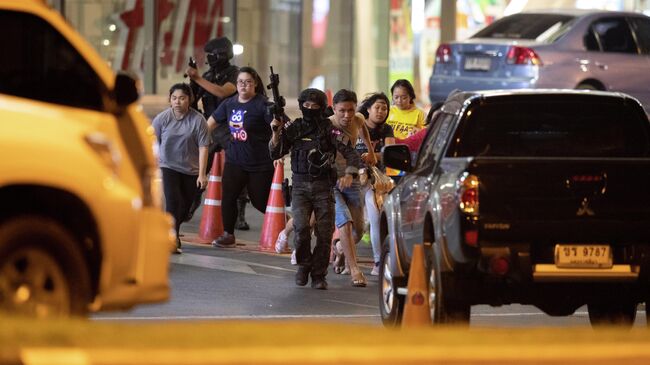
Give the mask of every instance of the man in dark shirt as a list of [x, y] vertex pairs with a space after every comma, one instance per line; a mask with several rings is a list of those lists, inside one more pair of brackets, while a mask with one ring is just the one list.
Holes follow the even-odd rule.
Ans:
[[[311, 274], [312, 288], [323, 290], [327, 288], [326, 276], [334, 224], [334, 207], [333, 186], [337, 185], [342, 189], [351, 185], [360, 165], [360, 158], [351, 142], [343, 143], [339, 137], [341, 132], [335, 129], [325, 115], [327, 99], [322, 91], [315, 89], [307, 89], [300, 93], [298, 100], [303, 117], [286, 124], [275, 119], [271, 123], [273, 134], [268, 146], [273, 161], [291, 152], [292, 188], [292, 207], [295, 231], [295, 245], [298, 268], [295, 278], [296, 285], [305, 286]], [[334, 169], [334, 160], [337, 150], [345, 157], [347, 164], [344, 176], [337, 180], [337, 175]], [[311, 233], [309, 221], [313, 211], [316, 221], [314, 229], [316, 237], [316, 246], [311, 250]]]

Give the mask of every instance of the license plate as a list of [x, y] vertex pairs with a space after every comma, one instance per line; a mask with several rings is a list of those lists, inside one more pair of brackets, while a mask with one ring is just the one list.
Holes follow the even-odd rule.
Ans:
[[555, 249], [555, 263], [557, 267], [568, 268], [611, 268], [613, 263], [611, 249], [609, 245], [597, 244], [556, 244]]
[[491, 59], [486, 57], [466, 57], [465, 59], [464, 66], [465, 70], [472, 71], [489, 71], [491, 67]]

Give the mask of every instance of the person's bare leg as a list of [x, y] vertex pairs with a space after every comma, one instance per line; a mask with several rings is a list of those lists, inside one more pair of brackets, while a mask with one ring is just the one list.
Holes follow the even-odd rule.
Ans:
[[362, 274], [359, 268], [357, 261], [356, 251], [356, 247], [352, 231], [352, 223], [348, 222], [343, 226], [339, 228], [341, 246], [343, 250], [345, 256], [346, 264], [349, 267], [350, 273], [353, 279], [353, 282], [363, 280], [363, 284], [365, 287], [365, 279]]

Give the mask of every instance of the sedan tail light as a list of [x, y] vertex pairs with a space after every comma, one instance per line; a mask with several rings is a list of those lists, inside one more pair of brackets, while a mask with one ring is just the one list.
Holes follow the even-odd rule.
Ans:
[[436, 52], [436, 57], [435, 62], [438, 63], [449, 63], [452, 61], [451, 52], [452, 54], [451, 48], [449, 44], [440, 44]]
[[541, 66], [542, 62], [540, 58], [536, 52], [532, 49], [526, 47], [518, 46], [511, 46], [509, 50], [508, 50], [506, 62], [509, 64], [522, 65], [527, 65], [529, 64]]

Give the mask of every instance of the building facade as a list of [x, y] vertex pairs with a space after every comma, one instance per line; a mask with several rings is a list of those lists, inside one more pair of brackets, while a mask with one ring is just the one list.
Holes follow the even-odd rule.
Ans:
[[310, 86], [334, 92], [341, 88], [352, 88], [361, 96], [374, 91], [388, 92], [393, 80], [405, 77], [413, 82], [421, 105], [427, 105], [427, 86], [437, 46], [442, 41], [465, 38], [501, 16], [528, 9], [553, 7], [574, 8], [586, 7], [603, 9], [649, 11], [650, 0], [371, 0], [61, 0], [49, 0], [50, 5], [59, 10], [100, 53], [115, 70], [129, 70], [141, 76], [145, 94], [165, 95], [172, 84], [185, 80], [183, 74], [190, 57], [195, 57], [200, 68], [205, 68], [204, 43], [217, 36], [228, 36], [235, 45], [234, 63], [241, 66], [247, 65], [256, 68], [264, 80], [268, 80], [269, 65], [281, 76], [280, 92], [288, 98], [296, 97], [301, 89]]

